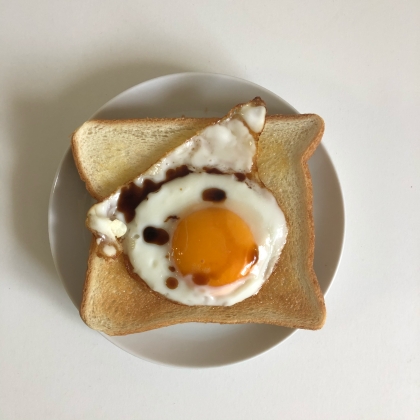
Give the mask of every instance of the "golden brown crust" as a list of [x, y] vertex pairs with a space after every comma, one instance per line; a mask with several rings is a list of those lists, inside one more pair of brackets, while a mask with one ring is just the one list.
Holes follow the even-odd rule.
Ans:
[[[260, 323], [296, 328], [316, 329], [321, 328], [323, 324], [306, 323], [295, 316], [303, 306], [290, 307], [291, 311], [289, 317], [283, 319], [281, 323], [271, 314], [270, 308], [273, 304], [269, 286], [270, 282], [266, 282], [260, 292], [256, 295], [230, 307], [186, 306], [173, 302], [154, 292], [143, 282], [138, 282], [130, 276], [124, 266], [123, 256], [106, 270], [119, 277], [117, 282], [114, 277], [107, 279], [101, 279], [104, 283], [100, 296], [91, 296], [96, 294], [91, 282], [97, 280], [91, 276], [96, 276], [95, 272], [98, 268], [96, 263], [105, 261], [95, 257], [95, 243], [92, 242], [93, 249], [90, 255], [97, 261], [90, 261], [80, 313], [82, 318], [87, 325], [94, 329], [104, 332], [109, 335], [124, 335], [142, 332], [181, 323], [195, 322], [229, 324]], [[121, 310], [115, 310], [118, 306]]]
[[[150, 118], [138, 119], [116, 120], [97, 120], [93, 119], [86, 123], [91, 125], [95, 124], [99, 124], [103, 126], [110, 126], [114, 127], [121, 126], [137, 126], [141, 121], [141, 124], [149, 123], [154, 124], [161, 122], [166, 125], [171, 125], [174, 129], [178, 126], [191, 126], [196, 124], [197, 120], [196, 118], [191, 118], [182, 117], [178, 118]], [[80, 133], [82, 126], [72, 134], [71, 141], [72, 154], [80, 177], [83, 182], [85, 182], [86, 188], [90, 195], [95, 199], [99, 201], [103, 200], [112, 193], [111, 191], [106, 195], [101, 194], [94, 186], [82, 163], [86, 161], [83, 159], [79, 139]], [[214, 124], [218, 120], [215, 118], [205, 118], [207, 119], [202, 119], [206, 125]], [[125, 184], [130, 182], [133, 178], [131, 178], [125, 181]]]
[[[217, 119], [174, 118], [170, 119], [109, 120], [91, 120], [82, 125], [73, 135], [71, 141], [73, 153], [81, 179], [85, 182], [88, 192], [99, 201], [105, 198], [114, 192], [116, 188], [128, 182], [145, 171], [171, 149], [181, 144], [185, 139], [194, 136], [196, 132], [217, 121]], [[122, 153], [122, 149], [129, 151], [133, 145], [146, 143], [146, 148], [141, 148], [140, 153], [129, 153], [127, 162], [127, 154]], [[115, 128], [130, 134], [124, 139], [124, 135], [119, 137], [118, 141], [114, 141], [112, 134]], [[97, 127], [102, 132], [109, 132], [110, 136], [95, 132]], [[96, 147], [90, 148], [91, 143]], [[103, 154], [104, 159], [100, 159]]]
[[[314, 229], [312, 211], [312, 184], [307, 162], [321, 140], [324, 127], [323, 120], [314, 115], [268, 116], [266, 130], [267, 134], [260, 139], [259, 154], [257, 161], [261, 180], [273, 193], [285, 214], [289, 229], [288, 239], [279, 261], [271, 277], [263, 286], [258, 294], [230, 307], [188, 306], [177, 304], [153, 292], [142, 282], [138, 282], [129, 275], [122, 255], [113, 261], [106, 261], [96, 256], [96, 242], [92, 242], [85, 285], [80, 313], [83, 319], [88, 325], [109, 335], [125, 335], [185, 322], [248, 323], [264, 323], [296, 328], [319, 329], [325, 323], [325, 307], [322, 294], [313, 269], [314, 245]], [[175, 124], [203, 124], [203, 119], [175, 119], [171, 120], [159, 120]], [[282, 139], [281, 130], [288, 131], [292, 126], [291, 139], [296, 142], [287, 151], [288, 139]], [[100, 121], [103, 125], [127, 124], [127, 121]], [[82, 157], [75, 152], [75, 162]], [[138, 124], [138, 120], [131, 120], [129, 124]], [[209, 119], [205, 121], [211, 123], [215, 119]], [[82, 179], [86, 180], [86, 175], [81, 174]], [[157, 120], [147, 120], [152, 124]]]
[[77, 169], [80, 177], [83, 182], [85, 182], [86, 188], [90, 195], [97, 200], [101, 200], [100, 195], [96, 192], [87, 175], [82, 164], [83, 159], [81, 155], [80, 150], [76, 142], [76, 138], [78, 131], [77, 129], [72, 135], [71, 142], [71, 147], [74, 160]]
[[[321, 127], [317, 135], [306, 150], [301, 159], [302, 170], [303, 170], [305, 177], [307, 201], [307, 218], [311, 233], [311, 239], [309, 245], [309, 255], [307, 261], [307, 267], [311, 281], [313, 285], [313, 289], [317, 299], [319, 302], [323, 302], [324, 298], [317, 279], [313, 266], [315, 246], [315, 235], [314, 233], [315, 229], [313, 215], [313, 195], [312, 180], [309, 168], [308, 161], [315, 151], [321, 141], [325, 127], [324, 121], [320, 118], [322, 122]], [[325, 303], [321, 307], [319, 326], [320, 329], [324, 325], [326, 318], [326, 312]]]

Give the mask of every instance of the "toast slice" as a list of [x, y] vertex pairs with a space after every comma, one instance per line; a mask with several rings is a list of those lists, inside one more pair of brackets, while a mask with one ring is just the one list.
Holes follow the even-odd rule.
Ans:
[[[126, 270], [123, 254], [113, 260], [97, 257], [97, 242], [92, 240], [82, 304], [80, 311], [82, 319], [92, 328], [110, 335], [125, 335], [185, 322], [246, 323], [264, 323], [296, 328], [319, 329], [324, 324], [326, 314], [323, 296], [313, 269], [314, 245], [314, 231], [312, 211], [312, 186], [307, 161], [321, 140], [324, 128], [323, 120], [316, 114], [289, 116], [276, 115], [267, 117], [265, 128], [259, 139], [257, 161], [258, 172], [261, 180], [274, 196], [285, 214], [289, 231], [287, 241], [278, 263], [269, 279], [257, 294], [234, 305], [226, 307], [202, 306], [186, 306], [175, 303], [152, 291], [145, 283], [133, 279]], [[121, 185], [129, 181], [149, 167], [166, 153], [179, 145], [217, 119], [180, 118], [107, 121], [89, 121], [75, 132], [72, 139], [72, 148], [78, 170], [92, 196], [100, 201]]]

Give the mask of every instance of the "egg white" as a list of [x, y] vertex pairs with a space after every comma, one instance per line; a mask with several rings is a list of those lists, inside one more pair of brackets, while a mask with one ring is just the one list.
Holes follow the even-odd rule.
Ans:
[[[263, 284], [269, 277], [286, 241], [287, 227], [284, 215], [271, 193], [252, 181], [239, 182], [234, 175], [219, 175], [204, 173], [192, 173], [185, 177], [176, 179], [163, 185], [158, 192], [149, 195], [137, 208], [134, 220], [128, 224], [124, 242], [124, 251], [128, 256], [133, 267], [134, 272], [140, 276], [152, 290], [160, 293], [169, 299], [187, 305], [202, 305], [229, 306], [241, 301], [257, 293]], [[183, 278], [180, 273], [170, 271], [169, 266], [176, 266], [171, 260], [171, 239], [164, 245], [147, 244], [143, 238], [143, 230], [148, 226], [165, 229], [171, 238], [177, 224], [177, 220], [167, 218], [171, 216], [182, 217], [189, 213], [210, 206], [215, 206], [227, 208], [241, 217], [250, 228], [259, 251], [259, 258], [247, 276], [229, 285], [218, 287], [198, 286]], [[221, 204], [202, 201], [202, 192], [209, 188], [219, 188], [226, 192], [227, 199]], [[178, 281], [178, 287], [170, 290], [166, 285], [167, 277], [175, 277]]]

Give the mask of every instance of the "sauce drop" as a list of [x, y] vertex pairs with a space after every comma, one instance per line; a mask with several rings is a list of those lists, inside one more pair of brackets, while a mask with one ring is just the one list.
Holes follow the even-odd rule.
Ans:
[[222, 202], [226, 200], [226, 193], [224, 190], [217, 188], [210, 188], [203, 191], [202, 196], [203, 201], [218, 202]]
[[168, 277], [166, 281], [166, 286], [170, 289], [172, 290], [177, 288], [178, 286], [178, 280], [176, 278], [172, 277]]
[[197, 274], [193, 274], [192, 277], [193, 282], [197, 285], [206, 285], [209, 283], [210, 279], [204, 274], [200, 273], [195, 273]]
[[143, 231], [143, 238], [145, 242], [157, 245], [162, 245], [166, 244], [169, 240], [169, 234], [164, 229], [152, 227], [153, 226], [147, 226]]

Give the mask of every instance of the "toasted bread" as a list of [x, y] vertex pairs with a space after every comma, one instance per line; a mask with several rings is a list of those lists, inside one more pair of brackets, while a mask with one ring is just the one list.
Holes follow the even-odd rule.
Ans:
[[[307, 161], [317, 146], [323, 134], [324, 124], [319, 115], [305, 115], [285, 116], [277, 115], [267, 117], [265, 128], [260, 137], [256, 162], [261, 181], [273, 194], [285, 214], [289, 231], [287, 241], [275, 270], [257, 294], [229, 307], [201, 306], [189, 306], [177, 304], [154, 292], [144, 282], [133, 279], [127, 271], [123, 254], [116, 259], [104, 259], [97, 256], [97, 243], [92, 240], [82, 304], [80, 311], [82, 319], [91, 327], [110, 335], [124, 335], [185, 322], [244, 323], [264, 323], [297, 328], [318, 329], [324, 324], [326, 312], [323, 297], [313, 269], [314, 245], [314, 231], [312, 211], [312, 186]], [[107, 196], [117, 188], [141, 173], [170, 150], [179, 145], [216, 119], [204, 119], [182, 118], [178, 119], [154, 119], [107, 121], [89, 121], [75, 132], [72, 139], [72, 148], [78, 170], [91, 195], [99, 200]]]

